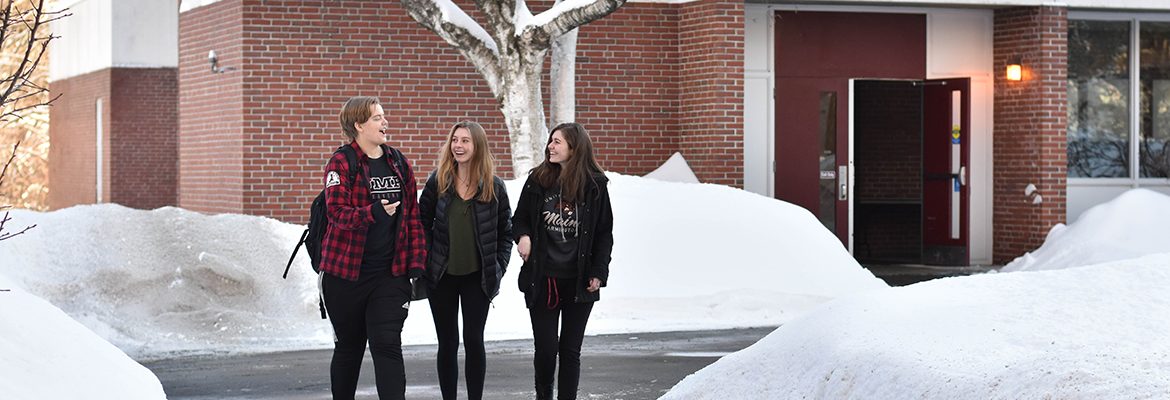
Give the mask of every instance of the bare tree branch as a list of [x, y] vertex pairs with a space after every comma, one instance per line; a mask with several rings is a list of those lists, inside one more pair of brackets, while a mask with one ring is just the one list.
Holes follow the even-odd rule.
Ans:
[[[48, 117], [35, 109], [46, 106], [58, 97], [49, 98], [43, 62], [47, 55], [49, 43], [57, 37], [45, 32], [49, 23], [68, 16], [67, 9], [56, 11], [47, 11], [44, 0], [5, 0], [0, 16], [0, 44], [5, 50], [0, 56], [0, 128], [9, 129], [15, 126], [23, 136], [28, 134], [23, 129], [31, 130]], [[0, 188], [12, 184], [11, 178], [14, 170], [18, 186], [43, 186], [19, 180], [27, 174], [23, 164], [15, 165], [17, 152], [24, 140], [19, 138], [12, 147], [12, 152], [0, 171]], [[9, 204], [0, 204], [3, 216], [0, 220], [0, 240], [6, 240], [25, 233], [37, 225], [30, 225], [14, 233], [5, 230], [12, 219]], [[43, 159], [43, 153], [35, 153], [22, 159]], [[34, 149], [41, 147], [34, 144]]]
[[[37, 225], [34, 225], [27, 226], [20, 231], [15, 233], [5, 233], [4, 228], [7, 222], [11, 220], [11, 218], [8, 211], [4, 211], [4, 215], [0, 220], [0, 241], [5, 240], [24, 233]], [[2, 169], [0, 169], [0, 186], [2, 186], [9, 167], [15, 159], [16, 151], [19, 147], [20, 142], [18, 142], [14, 145], [12, 153]], [[0, 210], [7, 210], [11, 206], [4, 205], [0, 206]]]
[[487, 31], [450, 0], [401, 0], [402, 5], [416, 22], [435, 33], [463, 54], [485, 78], [494, 95], [498, 98], [502, 96], [501, 73], [498, 63], [498, 47], [496, 42]]
[[625, 4], [626, 0], [595, 0], [586, 6], [580, 6], [581, 1], [567, 1], [559, 2], [553, 7], [539, 14], [534, 18], [538, 21], [543, 20], [548, 15], [553, 17], [547, 22], [534, 28], [545, 33], [537, 37], [543, 38], [545, 47], [550, 45], [548, 41], [578, 27], [604, 17], [615, 11], [620, 7]]

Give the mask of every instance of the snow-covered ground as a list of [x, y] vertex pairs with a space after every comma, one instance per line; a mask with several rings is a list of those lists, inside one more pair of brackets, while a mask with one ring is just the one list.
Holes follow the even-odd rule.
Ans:
[[875, 399], [931, 398], [966, 399], [1170, 399], [1170, 303], [1170, 242], [1166, 231], [1170, 217], [1170, 198], [1147, 190], [1132, 190], [1111, 202], [1097, 206], [1072, 225], [1056, 229], [1038, 251], [1017, 260], [1011, 265], [1043, 270], [987, 274], [941, 279], [898, 288], [863, 293], [834, 300], [783, 326], [751, 347], [727, 356], [681, 381], [664, 399], [726, 399], [838, 398]]
[[0, 384], [0, 398], [16, 400], [53, 399], [160, 399], [165, 397], [161, 384], [155, 375], [121, 351], [44, 300], [12, 286], [0, 275], [0, 288], [10, 288], [0, 292]]
[[[40, 308], [8, 307], [7, 300], [16, 294], [41, 297], [139, 361], [184, 354], [255, 352], [332, 347], [330, 326], [318, 316], [315, 279], [303, 252], [284, 281], [280, 275], [303, 227], [266, 218], [228, 214], [209, 216], [176, 208], [141, 211], [114, 205], [89, 205], [45, 213], [14, 211], [12, 224], [38, 224], [33, 231], [0, 243], [0, 288], [0, 310], [6, 318], [34, 321], [54, 330], [61, 321], [42, 319]], [[888, 287], [855, 262], [838, 241], [810, 212], [793, 205], [720, 185], [676, 183], [610, 173], [615, 219], [615, 241], [610, 281], [591, 317], [588, 334], [729, 328], [779, 325], [832, 298]], [[514, 279], [520, 261], [515, 253], [499, 297], [494, 301], [485, 334], [488, 340], [530, 338], [528, 317]], [[404, 344], [434, 343], [434, 329], [426, 302], [415, 302], [404, 330]], [[16, 351], [15, 358], [35, 359], [39, 354], [26, 352], [26, 336], [0, 335], [0, 347]], [[86, 363], [89, 369], [106, 371], [123, 362], [115, 357]], [[9, 398], [4, 386], [26, 384], [0, 373], [0, 397]], [[54, 376], [60, 372], [48, 367], [23, 371], [28, 374]], [[517, 202], [521, 181], [509, 181], [512, 202]], [[72, 340], [68, 329], [54, 340]], [[5, 350], [5, 361], [14, 355]]]

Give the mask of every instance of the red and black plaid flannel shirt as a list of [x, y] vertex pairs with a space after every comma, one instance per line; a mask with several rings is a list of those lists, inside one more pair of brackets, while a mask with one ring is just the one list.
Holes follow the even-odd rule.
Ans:
[[[349, 182], [349, 164], [344, 153], [335, 152], [327, 164], [325, 173], [327, 214], [329, 222], [322, 244], [320, 270], [347, 280], [358, 280], [368, 228], [374, 221], [367, 177], [369, 176], [368, 157], [355, 142], [350, 144], [358, 156], [358, 164], [363, 168], [355, 177], [356, 182]], [[405, 156], [388, 146], [383, 146], [388, 160], [393, 156], [400, 157], [405, 168], [399, 168], [397, 162], [389, 162], [391, 171], [398, 175], [403, 183], [403, 195], [398, 211], [400, 224], [397, 233], [395, 255], [391, 268], [392, 276], [418, 275], [425, 271], [426, 247], [424, 231], [420, 222], [416, 183], [412, 169]], [[420, 271], [411, 274], [411, 270]]]

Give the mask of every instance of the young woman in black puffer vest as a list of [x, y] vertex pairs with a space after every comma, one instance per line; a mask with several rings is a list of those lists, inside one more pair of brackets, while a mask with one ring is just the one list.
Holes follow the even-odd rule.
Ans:
[[460, 337], [458, 315], [462, 307], [467, 399], [481, 400], [485, 380], [486, 364], [484, 330], [491, 300], [498, 294], [501, 280], [510, 259], [512, 245], [509, 201], [503, 181], [494, 175], [494, 160], [489, 149], [484, 129], [476, 122], [462, 121], [453, 126], [446, 142], [440, 151], [438, 169], [429, 176], [419, 201], [420, 215], [428, 243], [427, 274], [416, 283], [415, 298], [428, 297], [437, 334], [438, 346], [436, 361], [441, 392], [445, 400], [456, 399], [459, 373], [457, 356]]
[[538, 399], [552, 399], [554, 376], [559, 356], [557, 399], [576, 399], [580, 374], [580, 351], [587, 322], [594, 303], [600, 296], [600, 288], [607, 285], [613, 240], [613, 218], [607, 186], [608, 181], [595, 158], [591, 141], [584, 127], [576, 123], [563, 123], [553, 129], [545, 150], [545, 161], [532, 170], [522, 190], [513, 220], [513, 234], [517, 241], [519, 254], [525, 262], [519, 275], [520, 290], [524, 293], [532, 324], [535, 349], [534, 361], [536, 394]]

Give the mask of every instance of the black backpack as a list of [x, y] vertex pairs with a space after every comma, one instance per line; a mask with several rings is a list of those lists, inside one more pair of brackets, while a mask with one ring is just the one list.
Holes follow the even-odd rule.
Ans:
[[[308, 224], [292, 253], [284, 271], [283, 278], [286, 279], [292, 263], [302, 245], [306, 248], [314, 273], [319, 273], [322, 243], [328, 224], [325, 191], [324, 188], [316, 197], [310, 207], [310, 215]], [[349, 181], [351, 185], [355, 182], [358, 166], [356, 153], [350, 146], [344, 145], [334, 152], [344, 153], [349, 164]], [[323, 305], [319, 303], [321, 313], [323, 320], [326, 316]]]

